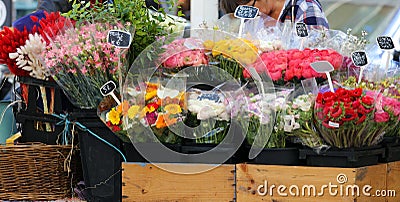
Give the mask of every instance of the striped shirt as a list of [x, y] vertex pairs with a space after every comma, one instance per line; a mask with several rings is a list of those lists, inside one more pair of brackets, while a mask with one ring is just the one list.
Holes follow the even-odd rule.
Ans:
[[[295, 22], [302, 22], [308, 25], [317, 26], [322, 26], [328, 29], [329, 29], [329, 26], [328, 21], [325, 16], [323, 12], [322, 7], [319, 1], [317, 0], [294, 0], [293, 2], [294, 6]], [[280, 22], [284, 22], [286, 20], [292, 20], [292, 0], [286, 0], [284, 9], [282, 11], [280, 15], [279, 20]]]

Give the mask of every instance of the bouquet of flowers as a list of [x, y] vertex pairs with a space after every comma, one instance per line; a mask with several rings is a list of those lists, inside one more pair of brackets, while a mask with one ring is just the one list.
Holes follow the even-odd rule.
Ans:
[[[336, 69], [340, 68], [342, 63], [342, 57], [339, 53], [332, 49], [321, 50], [317, 49], [305, 49], [303, 50], [294, 49], [290, 50], [284, 50], [269, 52], [265, 52], [260, 55], [260, 57], [253, 65], [259, 74], [260, 73], [264, 72], [269, 74], [272, 80], [276, 83], [281, 84], [285, 82], [294, 81], [298, 81], [302, 79], [306, 79], [314, 77], [322, 79], [326, 79], [326, 75], [317, 73], [311, 68], [310, 64], [314, 62], [324, 60], [330, 62], [334, 67]], [[243, 70], [243, 74], [245, 78], [249, 78], [251, 76], [247, 70]]]
[[123, 26], [119, 24], [113, 25], [109, 23], [105, 23], [95, 22], [97, 23], [84, 24], [74, 27], [67, 27], [64, 32], [57, 35], [47, 47], [47, 51], [42, 54], [45, 64], [50, 70], [55, 80], [63, 89], [72, 103], [78, 107], [82, 108], [93, 109], [99, 104], [103, 97], [99, 90], [102, 85], [109, 81], [113, 81], [118, 84], [118, 73], [122, 68], [120, 60], [123, 54], [122, 50], [110, 44], [107, 40], [108, 31], [112, 29], [123, 29]]
[[383, 80], [374, 82], [370, 81], [363, 81], [358, 85], [357, 82], [357, 78], [353, 76], [349, 76], [346, 80], [340, 83], [345, 87], [347, 87], [354, 88], [358, 86], [362, 89], [374, 91], [381, 91], [384, 96], [393, 98], [398, 99], [400, 99], [400, 79], [397, 77], [390, 77], [386, 78]]
[[217, 144], [224, 139], [229, 128], [230, 119], [230, 115], [228, 110], [227, 105], [229, 105], [228, 101], [221, 92], [215, 91], [208, 91], [196, 89], [193, 89], [188, 92], [188, 108], [189, 114], [185, 121], [190, 127], [194, 127], [193, 135], [197, 143], [212, 143]]
[[344, 148], [370, 146], [376, 144], [382, 134], [373, 130], [373, 126], [375, 110], [375, 98], [365, 93], [361, 88], [357, 88], [350, 90], [342, 88], [338, 88], [335, 92], [320, 92], [316, 98], [314, 110], [315, 125], [323, 138], [329, 145], [339, 148]]
[[386, 136], [400, 136], [399, 128], [400, 114], [400, 102], [398, 99], [390, 98], [385, 96], [381, 93], [377, 93], [373, 91], [367, 91], [367, 95], [373, 97], [377, 97], [377, 103], [375, 109], [374, 117], [374, 121], [372, 131], [373, 133], [382, 134]]
[[[269, 94], [263, 96], [260, 94], [254, 95], [250, 94], [244, 98], [242, 103], [246, 103], [249, 105], [243, 109], [245, 113], [249, 116], [249, 123], [246, 136], [246, 140], [250, 145], [254, 145], [256, 147], [268, 147], [268, 144], [271, 137], [271, 134], [274, 123], [274, 115], [275, 110], [273, 98], [276, 96]], [[238, 105], [236, 104], [233, 106], [237, 107]], [[236, 100], [241, 100], [240, 98]]]
[[258, 54], [258, 50], [256, 46], [249, 40], [245, 39], [222, 39], [216, 41], [208, 40], [204, 41], [204, 45], [207, 50], [211, 50], [212, 61], [216, 62], [221, 70], [226, 72], [230, 74], [234, 78], [239, 80], [242, 76], [242, 72], [245, 67], [253, 63], [257, 60]]
[[[400, 85], [397, 78], [390, 77], [378, 82], [362, 81], [358, 86], [363, 89], [367, 90], [370, 95], [378, 98], [377, 102], [380, 103], [376, 108], [377, 112], [376, 116], [375, 121], [387, 123], [384, 127], [382, 124], [377, 128], [384, 129], [385, 136], [399, 136], [399, 125], [397, 120], [396, 122], [396, 117], [398, 117], [399, 111]], [[342, 82], [342, 85], [346, 87], [353, 87], [357, 86], [357, 79], [354, 77], [349, 77], [348, 79]], [[374, 92], [379, 92], [378, 94]]]
[[201, 41], [194, 38], [186, 38], [182, 39], [177, 39], [168, 44], [167, 44], [162, 47], [165, 51], [161, 54], [159, 58], [162, 62], [161, 66], [168, 69], [172, 69], [175, 71], [179, 71], [181, 68], [191, 66], [199, 66], [204, 64], [208, 64], [208, 60], [205, 54], [203, 45]]
[[158, 141], [165, 143], [175, 143], [181, 140], [173, 132], [173, 126], [184, 119], [183, 113], [186, 109], [185, 98], [184, 92], [178, 92], [176, 95], [173, 89], [168, 89], [162, 86], [158, 83], [147, 83], [142, 86], [146, 90], [142, 92], [140, 87], [133, 89], [129, 88], [127, 93], [132, 95], [132, 97], [125, 100], [119, 105], [111, 108], [111, 110], [102, 112], [104, 117], [102, 118], [106, 125], [124, 141], [127, 142], [131, 141], [136, 142], [151, 142], [156, 141], [149, 136], [147, 132], [151, 131], [157, 135]]
[[[260, 94], [254, 95], [251, 93], [247, 96], [243, 98], [236, 98], [237, 102], [243, 101], [239, 103], [247, 103], [247, 105], [243, 104], [235, 103], [233, 109], [237, 108], [239, 106], [243, 106], [240, 110], [244, 111], [244, 118], [248, 118], [249, 123], [246, 136], [247, 141], [250, 145], [254, 145], [255, 147], [276, 148], [281, 148], [285, 147], [287, 137], [284, 130], [285, 123], [284, 120], [284, 114], [287, 106], [286, 102], [289, 95], [292, 91], [292, 89], [281, 88], [279, 89], [274, 89], [275, 93], [268, 92], [264, 94]], [[234, 112], [239, 110], [232, 110]]]
[[[48, 13], [46, 12], [38, 12], [26, 16], [21, 20], [17, 22], [19, 28], [10, 29], [6, 27], [5, 28], [0, 35], [2, 45], [1, 46], [3, 51], [0, 57], [0, 60], [7, 64], [11, 72], [20, 77], [30, 76], [35, 79], [44, 80], [49, 80], [51, 77], [50, 71], [42, 63], [41, 54], [46, 51], [46, 46], [52, 38], [52, 35], [47, 35], [42, 31], [46, 29], [51, 29], [55, 26], [64, 26], [65, 18], [60, 16], [59, 12]], [[41, 101], [43, 102], [43, 113], [47, 114], [49, 113], [53, 113], [54, 103], [54, 89], [50, 87], [50, 103], [48, 103], [48, 98], [45, 86], [40, 86]], [[29, 85], [25, 85], [22, 81], [21, 86], [23, 99], [27, 105], [28, 103], [28, 99]], [[46, 123], [46, 131], [51, 132], [52, 128], [49, 123]], [[19, 25], [26, 24], [22, 27]]]
[[317, 132], [314, 128], [313, 121], [313, 107], [315, 100], [315, 95], [310, 93], [308, 94], [302, 94], [296, 97], [291, 101], [287, 102], [286, 112], [284, 116], [284, 130], [287, 135], [297, 137], [303, 145], [313, 148], [321, 146], [323, 143], [323, 141]]

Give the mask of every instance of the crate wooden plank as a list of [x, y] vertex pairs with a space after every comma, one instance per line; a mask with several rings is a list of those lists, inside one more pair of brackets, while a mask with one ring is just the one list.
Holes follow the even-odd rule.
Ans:
[[[272, 201], [277, 202], [294, 201], [298, 202], [307, 201], [356, 201], [369, 201], [374, 202], [385, 201], [385, 197], [366, 197], [362, 196], [362, 188], [366, 185], [370, 185], [374, 188], [369, 192], [371, 193], [378, 189], [386, 189], [386, 164], [359, 168], [340, 168], [318, 167], [285, 166], [271, 165], [237, 164], [237, 201]], [[360, 197], [357, 196], [357, 190], [353, 196], [352, 190], [354, 186], [358, 186], [360, 191]], [[339, 183], [337, 178], [339, 174], [343, 177], [347, 179], [345, 183]], [[331, 186], [331, 194], [329, 191], [329, 186]], [[267, 193], [263, 187], [267, 187]]]
[[[123, 170], [122, 175], [122, 197], [123, 201], [138, 201], [142, 202], [151, 201], [180, 201], [234, 201], [235, 188], [234, 186], [235, 180], [235, 165], [222, 165], [206, 172], [195, 174], [182, 174], [172, 173], [159, 168], [156, 166], [151, 164], [137, 163], [123, 163], [122, 166]], [[174, 170], [180, 169], [183, 171], [190, 169], [194, 166], [199, 169], [206, 168], [211, 165], [199, 164], [162, 164], [167, 167], [170, 166], [174, 168]]]
[[398, 162], [392, 162], [388, 163], [387, 183], [387, 192], [386, 197], [388, 202], [396, 202], [400, 201], [400, 161], [396, 161]]

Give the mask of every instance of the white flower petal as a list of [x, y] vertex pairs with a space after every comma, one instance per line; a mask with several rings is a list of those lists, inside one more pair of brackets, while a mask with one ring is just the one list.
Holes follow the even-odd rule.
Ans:
[[9, 53], [9, 58], [12, 59], [16, 59], [19, 55], [16, 51], [15, 53]]

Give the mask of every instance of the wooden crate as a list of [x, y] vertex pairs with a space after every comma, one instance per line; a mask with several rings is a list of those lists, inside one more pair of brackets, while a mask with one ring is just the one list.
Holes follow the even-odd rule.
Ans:
[[[388, 169], [387, 176], [387, 195], [386, 197], [388, 202], [396, 202], [400, 201], [400, 161], [396, 161], [398, 162], [393, 162], [386, 164], [388, 165], [387, 168]], [[394, 195], [393, 193], [395, 193], [395, 197]]]
[[[122, 175], [122, 197], [123, 201], [138, 201], [142, 202], [149, 201], [180, 201], [215, 201], [222, 202], [234, 201], [235, 187], [235, 165], [222, 165], [211, 170], [197, 174], [182, 174], [172, 173], [159, 168], [155, 165], [142, 163], [122, 163], [123, 170]], [[175, 170], [180, 169], [183, 171], [194, 168], [199, 169], [210, 167], [210, 165], [200, 164], [162, 164], [167, 168], [169, 166]]]
[[[272, 201], [276, 202], [293, 201], [303, 202], [304, 201], [347, 201], [351, 202], [355, 201], [372, 202], [386, 201], [386, 197], [374, 197], [375, 190], [386, 190], [386, 182], [387, 164], [383, 164], [372, 166], [357, 168], [340, 168], [318, 167], [285, 166], [265, 165], [237, 164], [237, 201]], [[369, 185], [373, 188], [370, 190], [371, 196], [367, 196], [363, 195], [362, 189]], [[360, 196], [353, 196], [352, 190], [357, 188], [359, 186]], [[347, 178], [346, 182], [342, 184], [338, 182], [345, 178]], [[264, 195], [264, 191], [263, 187], [268, 187], [268, 192]], [[331, 184], [332, 190], [332, 194], [329, 193], [329, 184]], [[399, 170], [400, 166], [397, 166], [397, 175], [399, 175]], [[297, 187], [299, 190], [298, 194], [295, 192]], [[273, 192], [270, 191], [272, 186], [276, 186], [272, 190]], [[313, 185], [315, 188], [315, 193], [313, 190]], [[293, 197], [291, 193], [297, 195]], [[284, 197], [282, 194], [288, 194]], [[338, 176], [343, 178], [337, 179]], [[335, 196], [335, 189], [337, 192]]]

